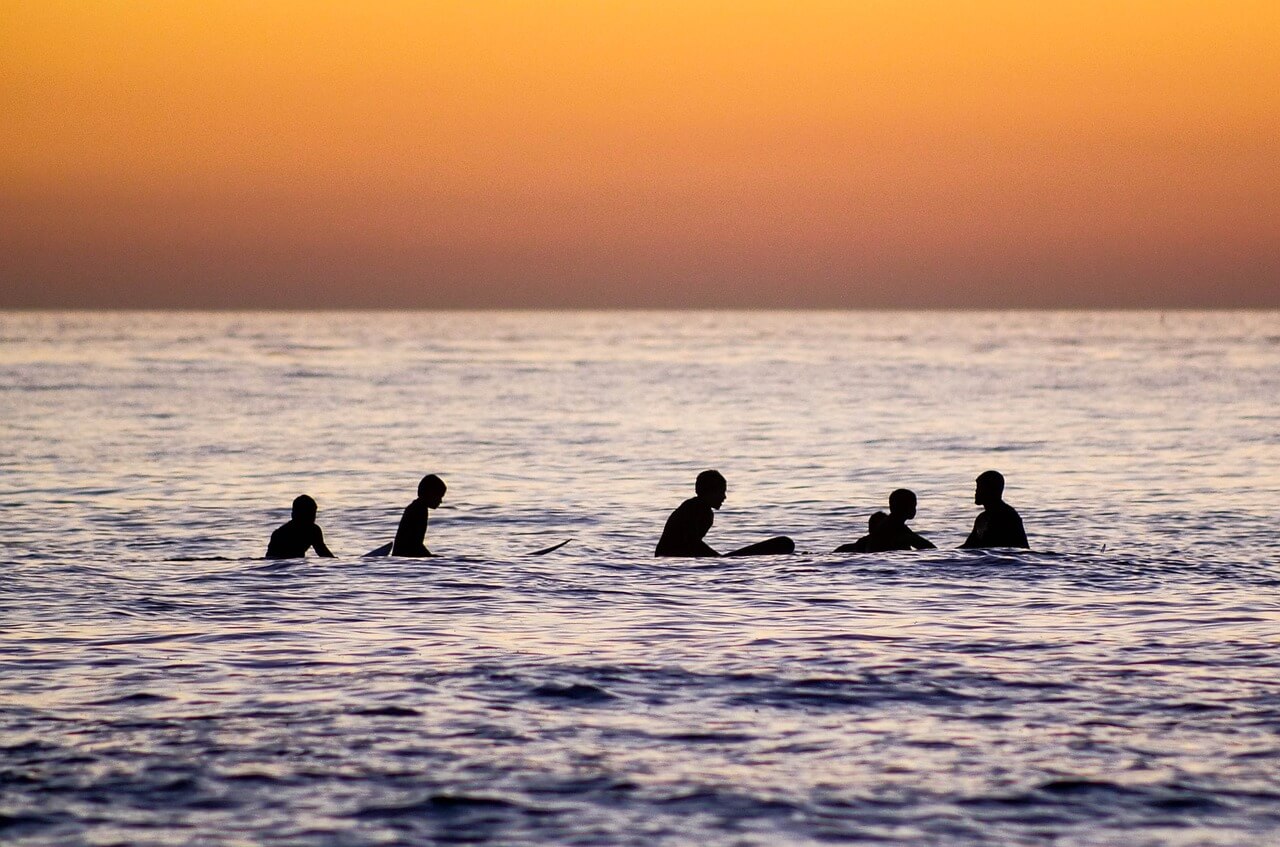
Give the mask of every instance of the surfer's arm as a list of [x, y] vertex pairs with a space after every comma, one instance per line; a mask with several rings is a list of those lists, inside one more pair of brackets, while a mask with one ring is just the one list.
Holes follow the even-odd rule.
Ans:
[[842, 545], [833, 552], [840, 553], [846, 553], [850, 552], [857, 553], [864, 553], [868, 552], [870, 535], [859, 538], [857, 541]]
[[708, 509], [704, 520], [699, 516], [687, 524], [685, 530], [685, 547], [691, 551], [690, 555], [698, 557], [720, 557], [721, 554], [709, 546], [704, 540], [705, 536], [713, 524], [713, 516]]
[[677, 540], [674, 546], [676, 551], [674, 555], [686, 557], [720, 557], [721, 555], [703, 541], [702, 534], [691, 528], [677, 536]]
[[320, 527], [316, 524], [312, 541], [312, 545], [316, 552], [317, 556], [324, 557], [333, 558], [334, 554], [328, 549], [324, 541], [322, 531]]
[[700, 513], [695, 513], [694, 519], [690, 522], [688, 528], [689, 532], [688, 539], [689, 546], [698, 552], [693, 554], [700, 557], [718, 557], [723, 556], [707, 544], [704, 539], [714, 523], [714, 515], [711, 509], [704, 507]]
[[936, 549], [936, 545], [927, 539], [917, 533], [911, 532], [910, 537], [910, 542], [913, 548], [917, 550], [928, 549]]
[[693, 557], [717, 557], [721, 555], [702, 540], [713, 524], [714, 519], [710, 508], [699, 507], [696, 500], [690, 499], [675, 510], [668, 519], [655, 552], [656, 556]]
[[998, 535], [1009, 547], [1030, 549], [1024, 527], [1020, 515], [1010, 507], [1002, 522], [1001, 530]]
[[1020, 521], [1014, 527], [1012, 546], [1024, 549], [1030, 549], [1029, 543], [1023, 527]]

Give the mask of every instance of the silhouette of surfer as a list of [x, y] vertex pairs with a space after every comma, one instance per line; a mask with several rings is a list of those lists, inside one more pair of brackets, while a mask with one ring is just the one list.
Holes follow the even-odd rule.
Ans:
[[325, 545], [321, 527], [316, 524], [317, 505], [313, 498], [305, 494], [297, 497], [292, 504], [291, 519], [272, 533], [266, 553], [266, 558], [271, 559], [302, 558], [308, 549], [314, 547], [316, 554], [321, 557], [333, 557], [333, 553]]
[[[908, 527], [907, 522], [915, 517], [917, 509], [917, 496], [909, 489], [896, 489], [889, 497], [890, 513], [877, 522], [868, 535], [849, 547], [862, 546], [857, 552], [886, 552], [907, 550], [936, 549], [934, 544]], [[841, 548], [836, 552], [856, 552]]]
[[438, 508], [447, 490], [445, 483], [433, 473], [423, 477], [418, 486], [418, 497], [406, 507], [401, 518], [392, 547], [391, 555], [403, 557], [429, 557], [433, 555], [425, 545], [425, 538], [428, 522], [428, 513], [430, 509]]
[[989, 470], [976, 477], [975, 503], [984, 506], [984, 511], [977, 516], [973, 530], [960, 548], [996, 548], [1001, 547], [1030, 549], [1021, 518], [1016, 510], [1002, 499], [1005, 482], [1003, 475], [994, 470]]
[[[670, 514], [655, 550], [655, 557], [718, 557], [722, 555], [706, 544], [704, 538], [714, 523], [714, 511], [719, 509], [727, 496], [727, 481], [717, 470], [707, 470], [699, 474], [695, 482], [695, 496], [685, 501]], [[786, 536], [779, 536], [723, 555], [728, 556], [742, 556], [793, 553], [795, 548], [794, 542]]]
[[888, 519], [888, 514], [882, 511], [876, 511], [868, 518], [868, 533], [854, 542], [842, 545], [833, 552], [841, 553], [855, 552], [859, 553], [870, 552], [871, 539], [884, 520]]

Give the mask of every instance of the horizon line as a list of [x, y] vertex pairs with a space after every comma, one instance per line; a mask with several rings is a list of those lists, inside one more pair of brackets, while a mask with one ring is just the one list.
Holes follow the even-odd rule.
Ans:
[[963, 306], [869, 306], [847, 307], [811, 306], [531, 306], [362, 306], [338, 307], [221, 306], [180, 307], [176, 306], [0, 306], [0, 314], [65, 313], [250, 313], [314, 314], [335, 313], [497, 313], [508, 312], [531, 313], [618, 313], [674, 312], [695, 313], [757, 313], [776, 312], [855, 313], [949, 312], [962, 313], [1032, 313], [1109, 312], [1122, 313], [1269, 312], [1280, 311], [1280, 304], [1260, 306], [1020, 306], [998, 307]]

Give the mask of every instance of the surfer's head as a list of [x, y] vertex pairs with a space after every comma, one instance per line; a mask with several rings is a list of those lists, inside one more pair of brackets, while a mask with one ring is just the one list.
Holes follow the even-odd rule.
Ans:
[[317, 515], [318, 508], [315, 500], [306, 494], [296, 497], [292, 504], [292, 519], [304, 523], [314, 523]]
[[884, 521], [888, 518], [888, 514], [882, 511], [876, 511], [868, 518], [868, 529], [869, 533], [873, 533], [877, 531]]
[[897, 489], [892, 492], [889, 498], [890, 514], [905, 521], [915, 518], [917, 507], [917, 496], [909, 489]]
[[716, 470], [706, 470], [699, 474], [695, 483], [695, 491], [698, 497], [706, 502], [714, 509], [720, 508], [726, 498], [727, 490], [727, 483], [724, 477]]
[[979, 475], [976, 480], [975, 503], [981, 505], [986, 505], [1001, 502], [1005, 483], [1004, 476], [995, 470], [988, 470]]
[[428, 474], [422, 478], [418, 486], [418, 498], [424, 500], [429, 508], [438, 508], [447, 490], [445, 483], [436, 474]]

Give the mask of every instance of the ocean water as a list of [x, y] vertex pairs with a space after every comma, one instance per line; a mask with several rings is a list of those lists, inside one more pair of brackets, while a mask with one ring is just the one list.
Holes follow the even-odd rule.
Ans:
[[[16, 844], [652, 844], [1223, 845], [1280, 843], [1280, 313], [0, 313], [0, 841]], [[668, 512], [691, 494], [693, 475], [711, 466], [726, 474], [730, 494], [707, 540], [722, 550], [782, 532], [797, 539], [798, 555], [721, 561], [653, 560], [651, 551]], [[1034, 551], [956, 551], [974, 521], [973, 477], [1001, 469]], [[833, 555], [901, 485], [921, 498], [913, 526], [941, 549], [916, 553]], [[389, 538], [422, 473], [439, 472], [451, 487], [428, 532], [434, 560], [360, 559]], [[333, 560], [262, 561], [267, 538], [300, 492], [315, 496]], [[526, 553], [569, 537], [570, 545], [541, 558]]]

